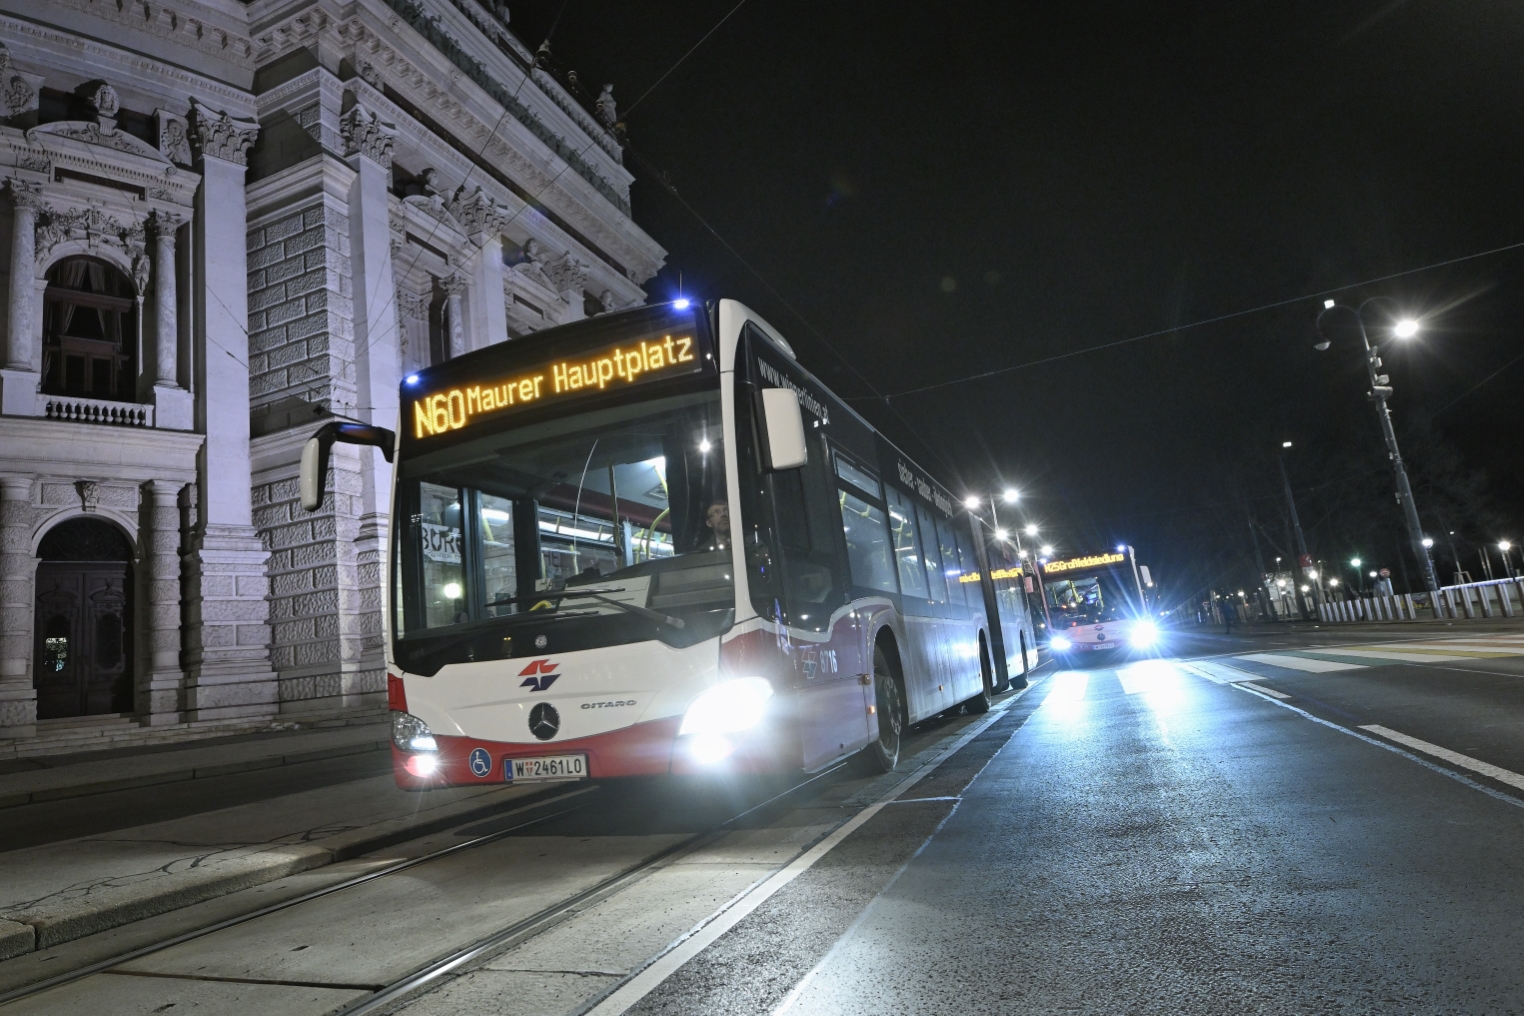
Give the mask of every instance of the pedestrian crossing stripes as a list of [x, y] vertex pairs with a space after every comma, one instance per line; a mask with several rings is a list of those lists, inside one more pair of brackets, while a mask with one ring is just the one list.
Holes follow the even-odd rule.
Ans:
[[1500, 634], [1417, 641], [1388, 642], [1247, 653], [1209, 661], [1193, 661], [1192, 668], [1218, 683], [1235, 683], [1259, 677], [1291, 677], [1300, 674], [1323, 674], [1399, 664], [1430, 664], [1461, 661], [1478, 661], [1524, 656], [1524, 635]]

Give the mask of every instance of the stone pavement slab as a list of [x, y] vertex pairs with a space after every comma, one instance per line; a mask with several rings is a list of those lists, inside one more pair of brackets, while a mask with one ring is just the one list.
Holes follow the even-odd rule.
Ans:
[[369, 724], [283, 733], [254, 739], [240, 738], [231, 743], [209, 744], [138, 753], [112, 758], [75, 757], [66, 764], [0, 774], [0, 808], [172, 782], [209, 777], [385, 749], [391, 736], [388, 723]]
[[0, 898], [0, 958], [54, 945], [354, 856], [487, 814], [540, 788], [491, 786], [412, 793], [398, 790], [389, 774], [181, 818], [4, 853]]

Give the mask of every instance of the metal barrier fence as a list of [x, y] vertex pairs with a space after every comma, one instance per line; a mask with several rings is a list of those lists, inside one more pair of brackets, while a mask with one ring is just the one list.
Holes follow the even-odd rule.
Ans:
[[1436, 603], [1430, 603], [1428, 593], [1364, 597], [1349, 600], [1326, 602], [1319, 607], [1320, 618], [1327, 623], [1365, 623], [1379, 621], [1414, 621], [1422, 619], [1514, 617], [1516, 610], [1524, 612], [1524, 578], [1486, 581], [1449, 586], [1440, 588]]

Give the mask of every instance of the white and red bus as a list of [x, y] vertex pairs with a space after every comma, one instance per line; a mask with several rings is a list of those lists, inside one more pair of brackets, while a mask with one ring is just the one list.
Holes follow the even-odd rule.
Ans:
[[779, 333], [738, 302], [726, 300], [704, 307], [681, 301], [602, 316], [469, 353], [405, 379], [399, 433], [333, 422], [310, 441], [303, 463], [303, 504], [320, 505], [328, 448], [335, 439], [394, 451], [394, 497], [386, 612], [388, 685], [397, 783], [406, 788], [677, 773], [813, 771], [867, 748], [880, 766], [893, 767], [905, 726], [960, 706], [979, 712], [1008, 684], [1007, 649], [977, 524], [948, 491], [802, 368]]
[[1118, 545], [1116, 549], [1069, 558], [1039, 561], [1049, 648], [1057, 655], [1072, 659], [1080, 656], [1135, 651], [1150, 651], [1156, 647], [1161, 633], [1151, 614], [1144, 588], [1144, 580], [1131, 545]]

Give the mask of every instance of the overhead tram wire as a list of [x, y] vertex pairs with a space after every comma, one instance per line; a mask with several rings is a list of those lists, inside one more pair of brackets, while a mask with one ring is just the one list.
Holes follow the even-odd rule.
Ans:
[[[625, 149], [650, 171], [657, 183], [665, 190], [791, 313], [802, 324], [811, 332], [821, 345], [858, 378], [873, 394], [874, 401], [879, 401], [903, 423], [911, 437], [944, 466], [951, 470], [952, 466], [944, 456], [920, 437], [914, 427], [862, 372], [827, 339], [813, 323], [799, 310], [680, 194], [667, 173], [659, 170], [633, 146], [625, 141]], [[860, 398], [844, 401], [867, 401]]]
[[[1284, 307], [1411, 275], [1524, 248], [1524, 241], [1511, 244], [1373, 278], [1277, 301], [1204, 319], [1037, 359], [904, 390], [880, 397], [889, 400], [997, 376], [1019, 370], [1088, 354]], [[1513, 360], [1502, 369], [1512, 365]]]

